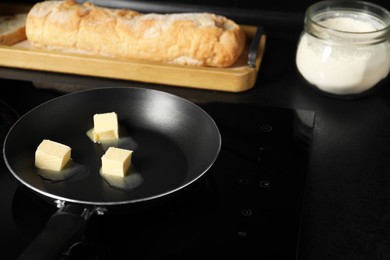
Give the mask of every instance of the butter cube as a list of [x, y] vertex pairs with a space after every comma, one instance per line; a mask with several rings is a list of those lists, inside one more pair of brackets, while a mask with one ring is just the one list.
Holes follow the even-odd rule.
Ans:
[[121, 177], [124, 177], [131, 164], [131, 160], [133, 151], [131, 150], [124, 149], [112, 147], [109, 147], [105, 154], [101, 157], [102, 164], [102, 168], [101, 173], [104, 174], [113, 175]]
[[93, 117], [94, 125], [93, 134], [93, 138], [95, 142], [99, 142], [101, 141], [118, 139], [118, 122], [117, 115], [114, 111], [109, 113], [95, 114]]
[[71, 157], [71, 148], [68, 146], [60, 143], [45, 139], [39, 145], [35, 153], [35, 166], [41, 169], [57, 171], [61, 171], [66, 165], [69, 161]]

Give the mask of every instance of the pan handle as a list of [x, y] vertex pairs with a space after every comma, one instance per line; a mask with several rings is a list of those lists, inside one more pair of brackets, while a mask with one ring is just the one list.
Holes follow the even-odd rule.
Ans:
[[42, 231], [32, 242], [19, 257], [18, 260], [36, 260], [55, 259], [75, 242], [82, 237], [88, 220], [93, 213], [101, 210], [92, 209], [92, 210], [84, 206], [75, 204], [66, 204], [62, 203], [62, 205], [58, 211], [53, 214]]

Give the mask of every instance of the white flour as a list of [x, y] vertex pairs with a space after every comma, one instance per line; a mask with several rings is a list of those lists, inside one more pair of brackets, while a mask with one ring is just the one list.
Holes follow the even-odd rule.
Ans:
[[[390, 45], [389, 41], [373, 45], [348, 45], [332, 44], [326, 41], [320, 40], [304, 32], [300, 40], [297, 51], [296, 62], [298, 69], [304, 78], [310, 83], [327, 92], [335, 94], [355, 94], [360, 93], [370, 88], [386, 77], [390, 69]], [[322, 25], [335, 30], [349, 32], [372, 32], [384, 27], [384, 25], [372, 20], [368, 20], [365, 16], [363, 20], [347, 17], [336, 17], [321, 22]]]

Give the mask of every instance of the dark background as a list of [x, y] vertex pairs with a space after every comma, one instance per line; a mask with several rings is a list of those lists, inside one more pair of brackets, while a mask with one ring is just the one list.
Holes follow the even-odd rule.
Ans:
[[[182, 12], [203, 11], [207, 11], [227, 16], [232, 19], [241, 24], [258, 25], [260, 24], [265, 27], [269, 36], [274, 35], [280, 35], [291, 34], [296, 36], [301, 32], [303, 25], [305, 10], [311, 5], [317, 2], [316, 0], [264, 0], [260, 1], [246, 0], [171, 0], [167, 1], [161, 0], [89, 0], [95, 4], [115, 8], [126, 8], [135, 10], [146, 13], [150, 12], [163, 13]], [[372, 0], [367, 2], [378, 4], [390, 10], [390, 0]], [[27, 0], [18, 0], [14, 2], [34, 3], [39, 1]], [[88, 0], [76, 0], [79, 2], [85, 2]], [[354, 0], [343, 0], [346, 1], [356, 1]]]
[[[261, 0], [263, 1], [255, 0], [178, 0], [174, 1], [154, 0], [122, 0], [122, 2], [134, 2], [153, 3], [180, 4], [185, 4], [209, 6], [225, 7], [257, 9], [262, 10], [281, 12], [302, 12], [310, 5], [318, 1], [313, 0], [267, 0], [269, 1]], [[375, 0], [367, 1], [381, 5], [389, 9], [390, 5], [390, 1], [386, 0]], [[24, 2], [33, 3], [39, 1], [27, 0], [22, 0], [19, 2]], [[108, 3], [116, 1], [108, 0], [104, 0]], [[348, 1], [355, 1], [353, 0], [345, 0]], [[93, 0], [90, 2], [94, 2]]]
[[[304, 13], [308, 6], [316, 1], [271, 0], [267, 1], [228, 0], [176, 1], [139, 1], [95, 0], [107, 5], [126, 6], [134, 6], [138, 9], [160, 12], [171, 10], [214, 10], [218, 13], [227, 14], [241, 23], [260, 24], [264, 26], [267, 36], [266, 49], [255, 88], [243, 93], [226, 93], [174, 88], [149, 84], [144, 86], [164, 90], [193, 100], [206, 101], [222, 101], [232, 103], [248, 103], [310, 110], [316, 112], [316, 121], [310, 165], [306, 183], [299, 259], [316, 260], [390, 260], [390, 105], [390, 83], [389, 78], [378, 91], [360, 98], [349, 100], [330, 98], [315, 91], [307, 86], [297, 72], [294, 58], [299, 34], [302, 29]], [[90, 87], [113, 85], [139, 86], [138, 82], [126, 82], [103, 79], [24, 71], [0, 68], [0, 72], [5, 78], [30, 80], [83, 85]], [[390, 0], [370, 1], [379, 4], [390, 10]], [[35, 1], [20, 0], [34, 4]], [[27, 93], [23, 98], [29, 98]]]

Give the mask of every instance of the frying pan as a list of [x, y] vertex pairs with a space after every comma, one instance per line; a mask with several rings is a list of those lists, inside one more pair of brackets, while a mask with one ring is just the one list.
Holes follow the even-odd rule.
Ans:
[[[25, 114], [12, 127], [4, 140], [3, 154], [6, 165], [19, 182], [50, 203], [57, 205], [58, 209], [51, 217], [42, 231], [21, 255], [19, 259], [53, 259], [71, 245], [74, 240], [81, 236], [90, 216], [94, 214], [106, 214], [111, 211], [120, 211], [137, 204], [157, 200], [181, 190], [197, 180], [211, 167], [217, 158], [221, 147], [221, 137], [217, 126], [212, 118], [202, 109], [188, 100], [160, 91], [140, 88], [116, 87], [87, 90], [64, 95], [42, 104]], [[135, 170], [129, 174], [136, 176], [137, 184], [131, 189], [113, 185], [100, 175], [101, 157], [107, 148], [104, 144], [94, 143], [87, 135], [88, 131], [93, 128], [93, 114], [107, 112], [116, 112], [121, 130], [117, 146], [122, 148], [134, 150], [132, 160], [132, 166]], [[42, 139], [48, 139], [71, 146], [72, 152], [72, 164], [77, 166], [75, 175], [58, 180], [45, 178], [34, 165], [35, 151]]]

